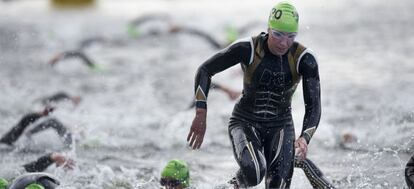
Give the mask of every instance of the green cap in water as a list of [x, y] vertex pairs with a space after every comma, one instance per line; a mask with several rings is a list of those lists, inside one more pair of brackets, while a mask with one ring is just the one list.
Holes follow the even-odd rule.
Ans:
[[104, 72], [105, 71], [105, 67], [102, 65], [97, 64], [93, 64], [91, 67], [91, 69], [95, 72]]
[[8, 185], [9, 184], [7, 180], [3, 178], [0, 178], [0, 189], [6, 189]]
[[230, 25], [226, 27], [226, 35], [227, 41], [229, 44], [233, 42], [238, 39], [239, 35], [239, 34], [237, 30], [234, 26], [233, 26]]
[[174, 160], [169, 161], [165, 168], [163, 170], [161, 174], [161, 177], [164, 178], [171, 178], [179, 180], [185, 188], [189, 186], [190, 182], [190, 176], [188, 167], [187, 163], [181, 160], [176, 159], [172, 159]]
[[140, 34], [139, 30], [135, 27], [137, 26], [130, 25], [129, 27], [128, 25], [127, 32], [131, 38], [138, 38]]
[[38, 184], [31, 184], [27, 186], [26, 185], [25, 189], [45, 189], [42, 185]]

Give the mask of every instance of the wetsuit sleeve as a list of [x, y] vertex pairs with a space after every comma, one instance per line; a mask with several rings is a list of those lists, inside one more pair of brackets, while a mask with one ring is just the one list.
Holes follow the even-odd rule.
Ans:
[[301, 137], [304, 137], [307, 143], [309, 143], [318, 126], [320, 120], [321, 114], [321, 107], [320, 86], [320, 82], [317, 62], [314, 56], [310, 53], [306, 53], [300, 60], [299, 68], [299, 72], [303, 78], [303, 88], [305, 108], [305, 114], [303, 122], [303, 128], [301, 133]]
[[[214, 82], [211, 82], [210, 89], [212, 90], [219, 89], [221, 86], [218, 84]], [[188, 109], [194, 108], [196, 105], [196, 101], [192, 100], [190, 106], [189, 105]]]
[[86, 56], [84, 52], [78, 51], [69, 51], [64, 53], [64, 59], [72, 58], [76, 58], [77, 57], [81, 59], [86, 65], [92, 68], [95, 66], [91, 59]]
[[217, 49], [219, 49], [223, 47], [220, 43], [216, 41], [213, 37], [202, 31], [195, 29], [191, 28], [187, 28], [183, 27], [180, 29], [180, 33], [181, 32], [192, 34], [196, 36], [198, 36], [204, 39], [210, 43], [213, 46]]
[[23, 117], [16, 126], [15, 126], [7, 133], [0, 139], [0, 142], [5, 143], [11, 145], [19, 138], [26, 128], [29, 125], [33, 123], [44, 115], [40, 114], [41, 113], [30, 113], [32, 114], [28, 114]]
[[60, 92], [58, 93], [57, 93], [49, 97], [47, 97], [43, 99], [42, 98], [42, 103], [45, 104], [47, 104], [51, 102], [56, 102], [68, 99], [70, 99], [70, 96], [64, 92]]
[[24, 165], [23, 166], [27, 172], [39, 172], [43, 171], [49, 167], [50, 165], [54, 163], [52, 159], [51, 158], [51, 153], [49, 153], [37, 159], [37, 160]]
[[50, 128], [54, 129], [63, 140], [64, 143], [66, 147], [70, 148], [72, 144], [72, 135], [69, 131], [61, 122], [56, 119], [52, 118], [52, 119], [47, 120], [40, 123], [35, 127], [27, 132], [29, 136], [39, 132], [47, 129]]
[[211, 77], [216, 74], [239, 63], [247, 65], [251, 62], [252, 50], [252, 43], [250, 39], [243, 40], [237, 41], [228, 47], [220, 51], [205, 62], [198, 68], [195, 78], [195, 90], [196, 108], [208, 108], [206, 102], [210, 86], [211, 81]]

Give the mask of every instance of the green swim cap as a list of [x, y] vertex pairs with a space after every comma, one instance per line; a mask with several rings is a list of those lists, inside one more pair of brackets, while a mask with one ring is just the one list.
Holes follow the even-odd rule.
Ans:
[[239, 35], [239, 34], [237, 30], [237, 29], [233, 26], [230, 25], [226, 27], [226, 35], [227, 41], [229, 44], [237, 40]]
[[182, 184], [184, 188], [189, 187], [190, 181], [190, 176], [188, 167], [187, 163], [181, 160], [176, 159], [172, 159], [174, 160], [169, 161], [165, 168], [163, 170], [161, 174], [161, 177], [164, 178], [171, 178], [179, 180]]
[[131, 38], [138, 38], [140, 34], [140, 32], [135, 26], [131, 25], [129, 27], [128, 25], [127, 32]]
[[0, 178], [0, 189], [6, 189], [6, 188], [8, 185], [8, 181], [6, 179], [2, 178]]
[[26, 185], [25, 189], [45, 189], [42, 185], [36, 184], [31, 184], [27, 186]]
[[290, 3], [285, 1], [283, 1], [274, 6], [271, 11], [268, 22], [268, 28], [273, 29], [284, 32], [297, 32], [298, 30], [298, 26], [299, 16], [297, 12], [295, 7]]

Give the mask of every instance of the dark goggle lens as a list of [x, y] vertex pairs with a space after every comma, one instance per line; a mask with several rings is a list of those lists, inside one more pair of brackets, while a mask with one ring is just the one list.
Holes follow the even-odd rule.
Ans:
[[168, 186], [175, 187], [181, 184], [182, 183], [178, 180], [174, 179], [169, 179], [161, 178], [160, 182], [161, 186]]

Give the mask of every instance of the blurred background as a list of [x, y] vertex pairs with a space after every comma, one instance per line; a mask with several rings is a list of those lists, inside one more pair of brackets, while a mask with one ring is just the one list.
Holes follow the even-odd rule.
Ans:
[[[59, 104], [52, 116], [57, 118], [69, 128], [74, 136], [75, 147], [68, 152], [78, 164], [73, 172], [51, 167], [46, 171], [57, 176], [61, 181], [61, 188], [109, 189], [114, 188], [157, 188], [161, 170], [169, 159], [178, 158], [187, 161], [191, 169], [192, 185], [197, 188], [230, 188], [226, 183], [234, 174], [237, 169], [227, 132], [227, 123], [235, 102], [223, 93], [215, 90], [210, 92], [207, 134], [201, 149], [193, 152], [186, 145], [186, 139], [195, 111], [189, 108], [193, 97], [194, 76], [197, 68], [205, 60], [236, 38], [253, 36], [267, 29], [267, 20], [270, 9], [279, 1], [215, 0], [116, 0], [0, 0], [0, 134], [6, 133], [26, 113], [43, 109], [37, 99], [62, 91], [83, 97], [78, 106], [67, 103]], [[413, 58], [414, 44], [414, 28], [412, 24], [414, 1], [406, 0], [385, 1], [375, 0], [325, 0], [303, 1], [295, 0], [300, 17], [300, 29], [297, 40], [314, 51], [318, 58], [322, 91], [322, 118], [318, 129], [309, 147], [308, 156], [338, 188], [404, 188], [404, 166], [413, 152], [414, 102]], [[47, 152], [61, 150], [61, 144], [54, 131], [46, 131], [29, 138], [23, 136], [17, 141], [13, 150], [0, 150], [0, 177], [8, 177], [9, 171]], [[236, 90], [242, 90], [242, 76], [239, 65], [215, 76], [212, 80]], [[297, 88], [292, 105], [297, 136], [301, 131], [304, 108], [301, 87]], [[312, 188], [302, 171], [296, 168], [291, 188]]]

